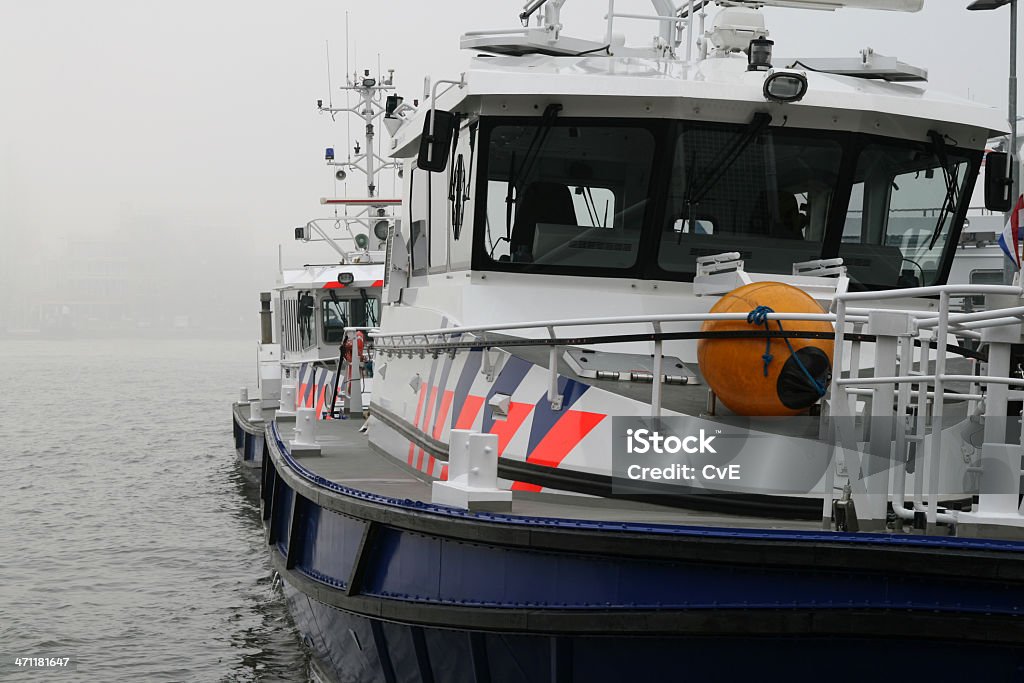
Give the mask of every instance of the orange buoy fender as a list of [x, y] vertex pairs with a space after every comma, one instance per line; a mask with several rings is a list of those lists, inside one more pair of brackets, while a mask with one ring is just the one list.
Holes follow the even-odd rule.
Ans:
[[[723, 404], [738, 415], [757, 416], [791, 416], [803, 413], [821, 398], [830, 381], [834, 340], [790, 338], [788, 346], [783, 338], [714, 338], [698, 340], [698, 363], [704, 379]], [[705, 321], [701, 331], [743, 331], [780, 329], [778, 321], [765, 321], [762, 316], [769, 311], [784, 313], [825, 313], [820, 305], [804, 290], [779, 282], [760, 282], [743, 286], [723, 296], [711, 309], [712, 313], [748, 313], [748, 320], [730, 321]], [[825, 321], [783, 321], [782, 330], [834, 334], [832, 323]]]

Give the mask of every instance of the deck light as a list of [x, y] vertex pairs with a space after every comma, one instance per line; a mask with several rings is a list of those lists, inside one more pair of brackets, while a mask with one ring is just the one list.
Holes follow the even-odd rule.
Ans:
[[775, 41], [764, 38], [758, 38], [750, 41], [748, 48], [748, 71], [765, 71], [771, 68], [772, 49]]
[[338, 274], [337, 280], [339, 284], [344, 285], [349, 285], [353, 283], [354, 277], [352, 273], [347, 272], [343, 272]]
[[801, 100], [807, 92], [808, 84], [806, 77], [802, 74], [789, 72], [778, 72], [769, 76], [765, 81], [763, 90], [765, 98], [769, 100], [782, 103], [795, 102]]
[[378, 220], [373, 227], [373, 232], [379, 241], [384, 241], [388, 238], [389, 225], [388, 221], [384, 220]]

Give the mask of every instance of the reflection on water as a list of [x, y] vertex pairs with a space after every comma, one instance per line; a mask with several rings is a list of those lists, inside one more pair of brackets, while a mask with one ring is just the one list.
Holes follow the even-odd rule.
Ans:
[[253, 373], [251, 342], [146, 341], [110, 342], [0, 341], [0, 459], [0, 547], [6, 549], [0, 559], [0, 680], [57, 678], [50, 672], [28, 673], [10, 666], [15, 656], [71, 657], [78, 665], [58, 680], [151, 681], [307, 681], [309, 665], [279, 589], [273, 585], [254, 489], [234, 462], [229, 403]]

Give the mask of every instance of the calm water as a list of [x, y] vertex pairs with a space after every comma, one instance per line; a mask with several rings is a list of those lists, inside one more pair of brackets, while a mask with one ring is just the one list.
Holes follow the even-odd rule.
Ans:
[[[278, 588], [273, 585], [256, 505], [234, 460], [229, 407], [239, 387], [254, 379], [254, 343], [243, 341], [81, 341], [0, 341], [0, 657], [0, 680], [196, 681], [306, 681], [308, 664]], [[77, 663], [77, 672], [29, 672], [12, 667], [17, 656], [69, 657]]]

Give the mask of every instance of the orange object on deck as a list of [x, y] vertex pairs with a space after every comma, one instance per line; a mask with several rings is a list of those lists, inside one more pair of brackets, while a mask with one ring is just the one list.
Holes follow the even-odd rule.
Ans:
[[[703, 377], [722, 403], [734, 413], [749, 416], [789, 416], [801, 414], [820, 399], [830, 379], [834, 340], [790, 338], [788, 346], [783, 338], [747, 338], [701, 339], [698, 343], [698, 361]], [[760, 282], [743, 286], [723, 296], [711, 309], [712, 313], [750, 313], [762, 306], [779, 313], [825, 313], [820, 305], [803, 290], [779, 282]], [[752, 331], [765, 329], [764, 324], [740, 321], [705, 321], [702, 331]], [[825, 321], [782, 321], [784, 331], [835, 333], [832, 324]], [[768, 321], [768, 330], [779, 330], [778, 321]]]

